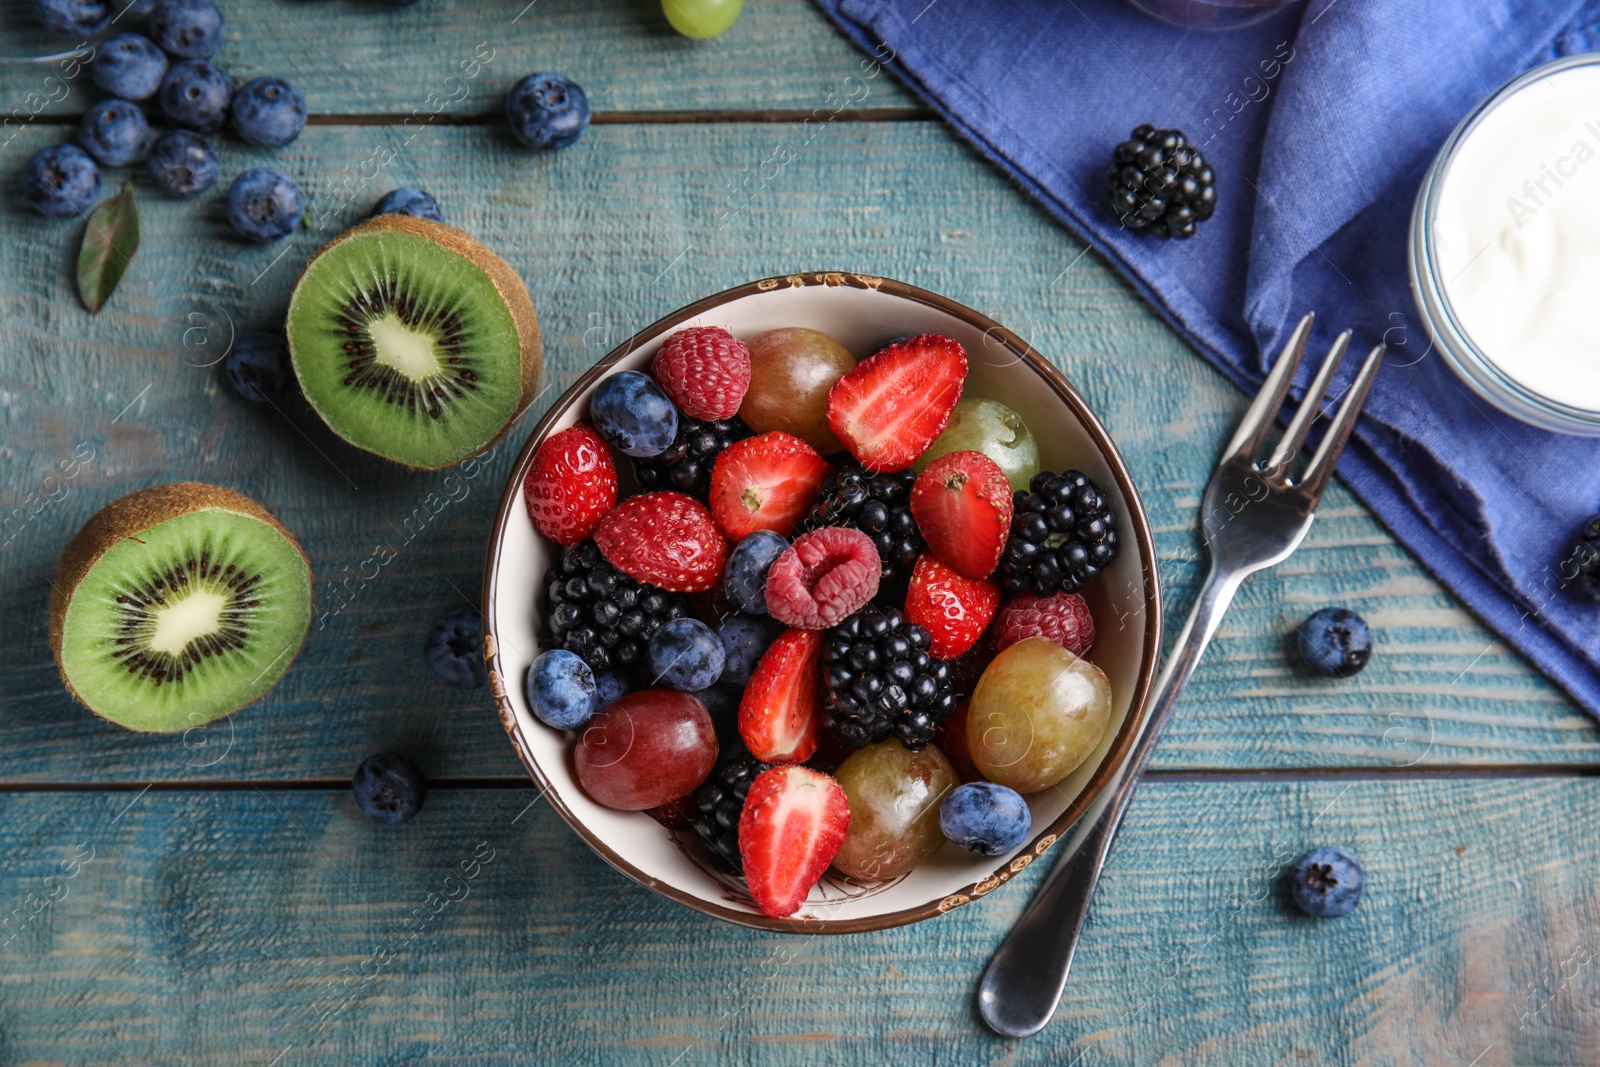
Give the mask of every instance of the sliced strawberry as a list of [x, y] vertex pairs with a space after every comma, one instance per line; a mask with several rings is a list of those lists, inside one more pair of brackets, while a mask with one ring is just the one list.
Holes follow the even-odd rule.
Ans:
[[894, 471], [908, 466], [928, 448], [945, 427], [962, 391], [967, 371], [967, 356], [961, 345], [952, 338], [928, 333], [891, 344], [845, 373], [831, 388], [827, 400], [828, 425], [863, 467], [872, 471]]
[[841, 847], [852, 818], [845, 793], [833, 777], [801, 766], [780, 766], [764, 771], [751, 785], [742, 810], [739, 826], [739, 846], [750, 894], [764, 915], [786, 917], [798, 911]]
[[965, 578], [933, 556], [924, 553], [918, 558], [913, 571], [905, 603], [905, 618], [929, 631], [932, 641], [929, 651], [935, 657], [948, 660], [961, 655], [973, 647], [994, 617], [999, 604], [999, 589], [990, 581]]
[[615, 465], [604, 440], [591, 425], [580, 423], [547, 438], [538, 448], [524, 482], [524, 498], [531, 518], [541, 533], [563, 545], [572, 545], [588, 536], [600, 518], [616, 504], [618, 484]]
[[629, 498], [602, 517], [593, 532], [594, 540], [607, 560], [633, 578], [673, 592], [696, 592], [711, 589], [719, 582], [728, 551], [727, 543], [704, 506], [684, 493], [658, 492]]
[[913, 484], [910, 505], [913, 517], [930, 550], [960, 575], [970, 579], [986, 579], [994, 570], [1005, 547], [1013, 514], [1013, 497], [1009, 481], [994, 460], [978, 451], [958, 451], [945, 454], [932, 462]]
[[761, 657], [742, 696], [738, 717], [738, 732], [753, 756], [766, 763], [800, 763], [810, 758], [817, 748], [821, 719], [820, 686], [822, 631], [791, 629], [780, 635]]
[[788, 538], [815, 501], [821, 484], [832, 469], [816, 450], [797, 437], [777, 430], [734, 443], [719, 453], [711, 476], [710, 505], [712, 516], [731, 539], [737, 541], [757, 530], [769, 530]]

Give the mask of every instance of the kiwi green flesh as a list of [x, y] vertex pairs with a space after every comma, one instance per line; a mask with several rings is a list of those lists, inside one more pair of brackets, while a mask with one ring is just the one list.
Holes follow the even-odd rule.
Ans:
[[116, 543], [95, 562], [71, 594], [63, 622], [61, 656], [63, 670], [79, 698], [101, 716], [132, 730], [174, 732], [201, 725], [250, 703], [273, 686], [289, 666], [306, 633], [312, 606], [309, 567], [297, 547], [275, 528], [259, 519], [220, 509], [201, 509], [162, 522]]
[[518, 409], [523, 389], [521, 339], [511, 313], [488, 274], [469, 259], [425, 237], [407, 232], [373, 231], [348, 237], [329, 247], [308, 266], [291, 299], [287, 323], [293, 365], [307, 399], [334, 432], [356, 446], [412, 467], [438, 469], [480, 452], [505, 428]]

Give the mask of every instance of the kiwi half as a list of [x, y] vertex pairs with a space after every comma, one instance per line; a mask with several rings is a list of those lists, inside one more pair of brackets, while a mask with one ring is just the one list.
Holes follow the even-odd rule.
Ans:
[[505, 262], [463, 232], [435, 222], [401, 215], [380, 215], [330, 241], [306, 266], [291, 297], [286, 324], [291, 360], [305, 397], [334, 433], [355, 446], [414, 468], [440, 470], [485, 450], [532, 401], [543, 361], [534, 307], [520, 278]]
[[296, 540], [271, 513], [250, 498], [227, 488], [189, 482], [153, 487], [121, 497], [93, 516], [64, 549], [57, 569], [50, 609], [50, 646], [68, 691], [95, 713], [133, 731], [174, 732], [201, 725], [252, 702], [277, 684], [300, 648], [311, 620], [311, 570]]

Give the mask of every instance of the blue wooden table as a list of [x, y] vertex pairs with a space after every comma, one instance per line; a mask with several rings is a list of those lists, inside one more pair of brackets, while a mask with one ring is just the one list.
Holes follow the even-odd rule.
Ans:
[[[1333, 487], [1304, 549], [1246, 586], [1186, 695], [1111, 861], [1059, 1015], [1043, 1034], [1022, 1043], [992, 1037], [972, 1015], [973, 984], [1043, 870], [941, 919], [878, 934], [806, 940], [723, 926], [640, 889], [597, 860], [528, 786], [483, 693], [433, 684], [419, 652], [430, 619], [475, 601], [492, 509], [533, 412], [473, 479], [403, 471], [340, 446], [305, 413], [244, 407], [210, 367], [232, 330], [278, 322], [300, 264], [395, 185], [419, 184], [523, 274], [539, 308], [548, 361], [541, 409], [592, 361], [645, 322], [707, 293], [757, 277], [828, 266], [901, 278], [989, 312], [1053, 359], [1099, 410], [1127, 456], [1155, 525], [1173, 619], [1198, 585], [1193, 520], [1212, 459], [1245, 403], [1112, 275], [883, 75], [863, 80], [861, 58], [802, 0], [755, 0], [727, 36], [700, 44], [673, 36], [654, 1], [428, 0], [402, 11], [364, 0], [224, 0], [229, 33], [217, 61], [238, 81], [272, 72], [297, 84], [313, 112], [303, 136], [277, 153], [218, 138], [225, 180], [195, 203], [164, 199], [136, 172], [145, 241], [119, 292], [96, 318], [78, 304], [70, 275], [82, 224], [44, 221], [22, 208], [15, 176], [32, 151], [68, 138], [89, 90], [52, 66], [0, 66], [0, 171], [9, 177], [0, 222], [0, 521], [0, 1063], [301, 1064], [1123, 1063], [1562, 1064], [1592, 1062], [1600, 1042], [1599, 737], [1592, 722], [1456, 604], [1340, 486]], [[321, 596], [345, 599], [266, 700], [208, 729], [181, 736], [128, 735], [75, 706], [62, 691], [46, 645], [46, 608], [57, 552], [86, 516], [125, 490], [186, 477], [230, 484], [268, 504], [302, 540]], [[511, 83], [536, 69], [565, 72], [588, 90], [595, 125], [575, 148], [549, 156], [518, 151], [495, 116]], [[231, 238], [220, 211], [231, 174], [267, 162], [294, 174], [309, 198], [306, 229], [268, 248]], [[1284, 865], [1319, 842], [1351, 848], [1370, 872], [1367, 898], [1351, 918], [1324, 924], [1293, 915], [1281, 893]], [[1372, 666], [1348, 682], [1311, 681], [1285, 655], [1296, 622], [1330, 602], [1354, 607], [1378, 630]], [[356, 812], [347, 779], [362, 756], [385, 748], [412, 754], [435, 780], [425, 813], [402, 828], [375, 828]], [[35, 55], [63, 45], [32, 25], [25, 0], [0, 0], [4, 52]], [[447, 500], [375, 579], [352, 578], [432, 492]], [[464, 898], [439, 897], [445, 876], [477, 861]]]

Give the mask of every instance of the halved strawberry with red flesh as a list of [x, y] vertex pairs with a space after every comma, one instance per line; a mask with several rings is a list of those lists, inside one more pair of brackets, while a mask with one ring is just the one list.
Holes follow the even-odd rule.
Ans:
[[766, 763], [802, 763], [815, 753], [821, 728], [820, 672], [823, 631], [791, 629], [779, 636], [761, 657], [743, 693], [738, 716], [738, 732], [753, 756]]
[[750, 894], [764, 915], [786, 918], [798, 911], [841, 847], [851, 820], [846, 794], [834, 778], [802, 766], [780, 766], [764, 771], [751, 785], [742, 810], [738, 834], [740, 851]]
[[756, 530], [769, 530], [788, 538], [815, 502], [821, 484], [832, 468], [811, 445], [788, 433], [774, 431], [736, 442], [719, 453], [711, 476], [710, 505], [713, 518], [728, 536], [736, 542]]
[[710, 589], [719, 582], [728, 552], [728, 545], [705, 506], [683, 493], [659, 492], [628, 498], [601, 518], [592, 536], [606, 559], [631, 577], [669, 591], [694, 592]]
[[1012, 486], [994, 460], [979, 451], [955, 451], [935, 459], [913, 485], [910, 501], [912, 515], [929, 549], [961, 576], [971, 579], [986, 579], [994, 570], [1005, 547], [1013, 515]]
[[905, 617], [928, 631], [932, 639], [929, 651], [935, 657], [948, 660], [961, 655], [973, 647], [995, 616], [1000, 600], [999, 589], [990, 581], [965, 578], [936, 558], [926, 553], [919, 557], [914, 567], [905, 603]]
[[865, 469], [878, 472], [903, 469], [923, 454], [945, 428], [963, 389], [967, 371], [967, 355], [961, 345], [951, 338], [926, 333], [890, 345], [850, 369], [831, 387], [827, 401], [828, 425]]
[[598, 520], [616, 504], [618, 486], [616, 468], [605, 441], [591, 425], [580, 423], [547, 438], [538, 448], [524, 481], [524, 497], [531, 519], [542, 534], [568, 547], [589, 536]]

